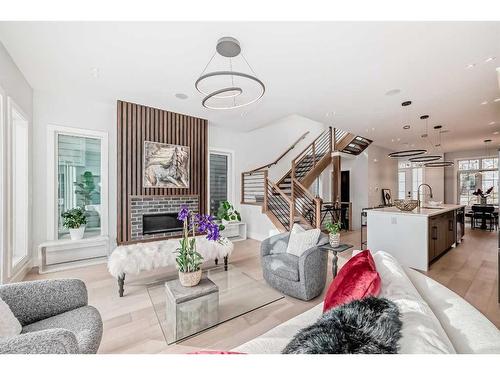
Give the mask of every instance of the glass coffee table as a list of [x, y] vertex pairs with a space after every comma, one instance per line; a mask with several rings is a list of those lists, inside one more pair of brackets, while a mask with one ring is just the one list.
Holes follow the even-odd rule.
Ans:
[[257, 309], [284, 298], [282, 294], [266, 285], [265, 281], [259, 281], [254, 279], [240, 269], [233, 265], [229, 265], [228, 271], [224, 271], [224, 267], [216, 267], [203, 272], [202, 282], [199, 286], [191, 288], [181, 287], [173, 276], [168, 280], [160, 280], [148, 285], [147, 289], [164, 336], [167, 344], [173, 344]]
[[333, 253], [332, 264], [332, 271], [333, 277], [334, 279], [337, 275], [338, 265], [338, 254], [343, 252], [353, 247], [353, 245], [347, 244], [341, 244], [337, 247], [335, 248], [328, 244], [320, 247], [321, 250], [328, 251]]

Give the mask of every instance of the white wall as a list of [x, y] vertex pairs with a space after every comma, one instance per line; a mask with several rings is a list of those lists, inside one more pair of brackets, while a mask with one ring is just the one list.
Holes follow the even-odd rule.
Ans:
[[382, 193], [382, 189], [390, 189], [392, 194], [393, 198], [397, 197], [398, 185], [398, 179], [397, 172], [398, 164], [397, 160], [392, 159], [387, 156], [391, 151], [385, 148], [372, 144], [366, 149], [368, 166], [368, 175], [367, 179], [368, 185], [368, 206], [377, 206], [383, 204]]
[[[6, 210], [8, 199], [4, 183], [7, 181], [7, 162], [6, 155], [7, 142], [5, 136], [7, 133], [7, 97], [10, 97], [21, 109], [28, 118], [30, 128], [33, 123], [33, 90], [4, 47], [0, 42], [0, 87], [5, 95], [3, 104], [4, 114], [4, 128], [0, 132], [0, 163], [1, 167], [0, 184], [0, 213], [2, 216], [0, 221], [1, 225], [0, 232], [0, 282], [7, 282], [7, 255], [6, 250], [8, 245], [7, 238], [6, 225], [8, 221]], [[31, 236], [28, 235], [29, 250], [33, 249]], [[29, 198], [29, 206], [30, 218], [32, 215], [31, 198]], [[29, 175], [32, 176], [32, 167], [30, 161], [29, 171]], [[29, 193], [31, 196], [33, 190], [30, 183]], [[30, 135], [29, 143], [32, 144], [32, 136]], [[33, 154], [29, 154], [30, 159]], [[29, 226], [33, 225], [30, 221]], [[33, 252], [30, 251], [30, 257]]]

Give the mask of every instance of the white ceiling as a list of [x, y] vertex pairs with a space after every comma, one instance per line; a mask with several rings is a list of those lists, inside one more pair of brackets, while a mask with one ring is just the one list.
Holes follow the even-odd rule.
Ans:
[[[253, 129], [290, 114], [295, 113], [354, 132], [375, 140], [377, 144], [394, 149], [404, 147], [402, 143], [421, 145], [424, 122], [418, 119], [423, 114], [431, 115], [429, 125], [441, 124], [449, 131], [443, 139], [445, 151], [463, 150], [483, 147], [483, 139], [492, 138], [495, 146], [500, 144], [500, 135], [491, 134], [500, 129], [500, 102], [493, 102], [500, 94], [495, 68], [500, 66], [500, 22], [373, 22], [273, 23], [181, 22], [149, 23], [0, 22], [0, 39], [34, 89], [71, 95], [88, 95], [100, 100], [123, 99], [206, 118], [221, 126], [243, 131]], [[218, 38], [227, 35], [239, 38], [245, 56], [257, 74], [266, 84], [267, 92], [261, 101], [247, 108], [228, 111], [205, 110], [201, 105], [202, 96], [195, 90], [194, 83], [212, 55]], [[412, 100], [414, 104], [410, 108], [412, 128], [407, 132], [402, 129], [408, 118], [400, 104], [403, 100]], [[386, 96], [386, 91], [400, 88], [400, 95]], [[174, 97], [175, 93], [186, 93], [189, 99], [181, 100]], [[91, 72], [96, 67], [99, 73], [97, 79]], [[465, 68], [470, 63], [477, 64], [473, 69]], [[492, 56], [497, 58], [489, 62], [484, 61]]]

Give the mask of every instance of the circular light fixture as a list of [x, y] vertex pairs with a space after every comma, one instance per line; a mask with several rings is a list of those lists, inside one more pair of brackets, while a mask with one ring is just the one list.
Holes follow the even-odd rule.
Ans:
[[[261, 99], [266, 90], [264, 83], [257, 77], [246, 59], [241, 52], [241, 47], [239, 41], [232, 37], [224, 37], [219, 39], [216, 46], [216, 50], [203, 71], [195, 82], [195, 87], [197, 91], [204, 95], [202, 104], [205, 108], [217, 110], [223, 110], [239, 108], [249, 105], [256, 102]], [[206, 73], [207, 70], [217, 54], [225, 58], [228, 68], [227, 70], [217, 70]], [[241, 65], [248, 67], [249, 72], [237, 71], [233, 70], [233, 65], [234, 67], [239, 60]], [[222, 64], [217, 64], [218, 67]]]
[[421, 149], [412, 149], [408, 150], [405, 150], [393, 152], [392, 152], [387, 155], [391, 158], [404, 158], [416, 156], [424, 154], [428, 151], [427, 150]]
[[406, 101], [401, 104], [401, 105], [405, 107], [411, 105], [412, 103], [412, 101]]
[[436, 131], [437, 130], [442, 129], [443, 126], [441, 125], [437, 125], [433, 127]]
[[429, 118], [429, 115], [424, 115], [420, 116], [420, 119], [425, 120]]
[[484, 143], [490, 143], [493, 141], [491, 139], [488, 139], [484, 140]]
[[422, 156], [412, 157], [408, 159], [409, 161], [414, 162], [431, 162], [439, 160], [443, 157], [442, 156], [436, 155], [425, 155], [427, 156]]
[[404, 124], [403, 129], [406, 130], [410, 129], [410, 125], [405, 125]]
[[454, 166], [454, 162], [448, 161], [436, 161], [434, 162], [428, 162], [423, 165], [426, 167], [433, 167], [437, 168], [438, 167], [449, 167]]
[[177, 98], [183, 100], [187, 99], [189, 97], [186, 94], [182, 93], [176, 93], [175, 96]]

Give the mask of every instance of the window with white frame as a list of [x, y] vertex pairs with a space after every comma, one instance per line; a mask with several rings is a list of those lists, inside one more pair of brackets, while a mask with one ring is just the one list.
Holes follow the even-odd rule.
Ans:
[[210, 206], [209, 209], [211, 214], [215, 216], [217, 213], [219, 206], [222, 201], [232, 201], [233, 197], [232, 190], [232, 152], [228, 151], [223, 151], [211, 150], [209, 154], [209, 202]]
[[406, 196], [406, 172], [404, 171], [399, 171], [398, 174], [398, 199], [404, 199]]
[[424, 172], [423, 163], [416, 163], [408, 161], [400, 161], [398, 164], [398, 198], [403, 199], [407, 197], [411, 192], [412, 199], [418, 199], [418, 193], [417, 195], [418, 186], [424, 182]]
[[89, 238], [107, 234], [108, 212], [107, 204], [108, 200], [107, 181], [108, 166], [107, 161], [107, 133], [83, 129], [55, 126], [49, 126], [49, 159], [48, 164], [53, 177], [49, 184], [49, 206], [54, 207], [49, 212], [49, 233], [53, 239], [64, 239], [69, 238], [69, 230], [63, 226], [62, 213], [77, 207], [83, 209], [87, 222], [85, 228], [84, 237]]
[[416, 167], [418, 168], [413, 168], [412, 173], [412, 193], [413, 199], [418, 199], [418, 186], [422, 184], [423, 182], [423, 168], [421, 167]]
[[498, 205], [498, 157], [493, 157], [490, 156], [467, 159], [458, 161], [457, 182], [457, 200], [459, 204], [470, 205], [475, 203], [479, 203], [479, 198], [472, 194], [480, 188], [485, 193], [489, 188], [494, 188], [487, 199], [487, 203]]

